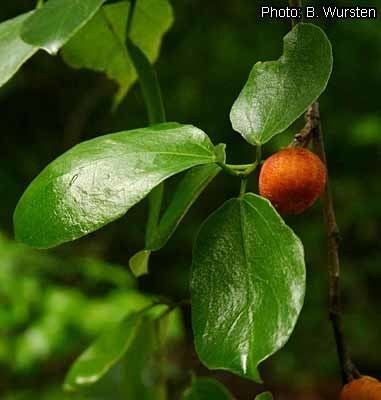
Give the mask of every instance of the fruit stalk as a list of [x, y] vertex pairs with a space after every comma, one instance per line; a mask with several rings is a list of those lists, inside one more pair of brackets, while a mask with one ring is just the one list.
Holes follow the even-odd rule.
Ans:
[[315, 151], [327, 167], [327, 181], [325, 189], [321, 197], [324, 223], [327, 241], [329, 280], [329, 314], [334, 333], [336, 344], [342, 375], [343, 382], [346, 383], [360, 376], [350, 357], [343, 330], [341, 299], [340, 288], [340, 268], [339, 249], [340, 235], [335, 213], [332, 194], [330, 189], [329, 178], [326, 155], [318, 102], [314, 102], [307, 112], [307, 124], [310, 128], [310, 136], [312, 140]]

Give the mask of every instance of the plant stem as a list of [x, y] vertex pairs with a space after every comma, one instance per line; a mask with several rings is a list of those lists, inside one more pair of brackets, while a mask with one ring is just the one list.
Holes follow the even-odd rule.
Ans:
[[[328, 169], [322, 127], [320, 117], [319, 103], [317, 101], [309, 107], [306, 113], [306, 125], [295, 137], [290, 146], [298, 147], [296, 146], [307, 147], [312, 138], [315, 151], [320, 158], [325, 163], [327, 173], [325, 190], [321, 197], [323, 212], [323, 217], [327, 241], [327, 248], [329, 280], [329, 317], [332, 324], [341, 371], [342, 379], [344, 384], [361, 376], [350, 357], [344, 334], [342, 316], [340, 284], [340, 270], [339, 247], [340, 235], [335, 213], [332, 194], [330, 188]], [[302, 7], [302, 0], [289, 0], [290, 7]], [[298, 21], [292, 19], [292, 26], [296, 25]]]
[[260, 145], [259, 144], [256, 148], [256, 159], [253, 163], [249, 164], [241, 164], [237, 165], [231, 164], [226, 164], [221, 162], [217, 164], [225, 171], [225, 172], [231, 175], [241, 177], [246, 177], [248, 176], [255, 171], [259, 164], [260, 164], [261, 160], [262, 149]]
[[[289, 0], [289, 6], [292, 7], [301, 7], [302, 5], [302, 4], [301, 0]], [[296, 19], [292, 18], [291, 21], [292, 27], [294, 27], [299, 21]]]
[[[141, 90], [147, 111], [148, 119], [150, 125], [166, 122], [166, 117], [161, 88], [155, 68], [142, 50], [131, 41], [130, 36], [136, 1], [131, 1], [130, 6], [126, 31], [126, 47], [138, 76]], [[149, 210], [146, 228], [146, 244], [155, 233], [159, 222], [163, 199], [164, 183], [162, 183], [149, 194]]]
[[325, 190], [321, 198], [323, 210], [323, 217], [327, 240], [329, 283], [329, 314], [334, 333], [341, 371], [343, 383], [346, 383], [360, 376], [350, 357], [343, 330], [340, 284], [340, 271], [339, 248], [340, 235], [333, 204], [333, 199], [330, 188], [325, 148], [319, 110], [319, 105], [316, 101], [310, 108], [307, 113], [308, 122], [311, 128], [310, 133], [315, 151], [327, 167], [327, 182]]
[[246, 193], [247, 181], [247, 177], [243, 177], [241, 180], [241, 184], [240, 189], [239, 197], [241, 197]]
[[44, 0], [37, 0], [36, 6], [36, 10], [37, 9], [41, 8], [44, 4]]

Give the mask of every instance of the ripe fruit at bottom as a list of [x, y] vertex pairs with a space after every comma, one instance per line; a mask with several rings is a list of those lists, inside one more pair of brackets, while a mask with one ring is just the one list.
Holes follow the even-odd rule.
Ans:
[[259, 178], [259, 189], [260, 195], [268, 199], [281, 214], [297, 214], [301, 213], [307, 208], [311, 206], [323, 191], [326, 183], [326, 169], [324, 164], [317, 155], [306, 149], [302, 148], [287, 148], [274, 154], [267, 159], [262, 166]]
[[344, 386], [341, 392], [340, 396], [340, 400], [381, 400], [381, 382], [371, 377], [364, 377], [352, 381]]

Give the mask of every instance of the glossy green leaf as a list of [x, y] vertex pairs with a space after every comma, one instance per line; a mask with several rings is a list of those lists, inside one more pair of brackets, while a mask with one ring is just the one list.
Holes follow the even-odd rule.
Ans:
[[232, 400], [233, 398], [227, 389], [218, 381], [214, 379], [210, 378], [195, 378], [192, 382], [191, 386], [183, 393], [182, 400]]
[[[130, 2], [122, 1], [117, 3], [104, 6], [85, 27], [78, 32], [63, 49], [64, 60], [71, 66], [75, 68], [86, 68], [105, 73], [111, 79], [118, 83], [119, 89], [116, 100], [118, 102], [123, 98], [137, 77], [131, 58], [125, 45], [126, 28], [129, 12]], [[172, 10], [168, 0], [138, 0], [136, 4], [133, 19], [131, 25], [131, 32], [130, 36], [135, 45], [139, 47], [151, 62], [155, 61], [158, 55], [162, 38], [173, 22]]]
[[332, 70], [332, 51], [330, 43], [324, 32], [318, 27], [312, 24], [298, 23], [284, 38], [284, 44], [283, 55], [276, 61], [255, 63], [248, 80], [232, 108], [230, 117], [234, 129], [240, 133], [250, 144], [257, 145], [265, 143], [275, 135], [283, 131], [303, 113], [311, 103], [315, 101], [325, 89]]
[[25, 20], [31, 16], [34, 12], [30, 12], [19, 16], [13, 19], [8, 20], [0, 24], [0, 86], [4, 85], [19, 69], [29, 58], [35, 54], [38, 48], [29, 45], [22, 41], [20, 34], [21, 28]]
[[25, 21], [21, 34], [23, 40], [27, 43], [45, 50], [51, 54], [56, 54], [63, 45], [82, 27], [91, 19], [101, 6], [105, 0], [48, 0], [44, 5], [36, 10], [32, 16]]
[[271, 393], [269, 392], [265, 392], [260, 394], [254, 399], [259, 400], [273, 400], [273, 397]]
[[171, 176], [198, 165], [217, 162], [214, 146], [204, 132], [190, 125], [181, 125], [172, 123], [102, 136], [79, 144], [49, 164], [29, 186], [18, 203], [14, 216], [15, 235], [17, 239], [37, 248], [48, 248], [83, 236], [124, 215], [132, 206], [140, 201], [156, 186]]
[[135, 277], [139, 277], [148, 273], [149, 258], [152, 251], [148, 250], [142, 250], [135, 254], [129, 261], [129, 265], [131, 270]]
[[143, 320], [143, 313], [137, 313], [129, 316], [120, 323], [116, 325], [100, 336], [75, 362], [71, 368], [65, 380], [64, 387], [67, 390], [74, 390], [80, 387], [92, 384], [100, 379], [116, 362], [120, 360], [129, 348], [134, 339]]
[[267, 200], [253, 194], [246, 194], [240, 198], [227, 201], [224, 205], [208, 218], [202, 227], [195, 244], [193, 256], [191, 284], [192, 308], [192, 322], [197, 353], [205, 365], [212, 369], [225, 369], [260, 382], [260, 377], [257, 368], [260, 363], [282, 347], [287, 341], [293, 330], [303, 304], [305, 288], [305, 270], [303, 248], [299, 239], [285, 223]]
[[169, 205], [164, 213], [156, 230], [156, 234], [149, 238], [147, 242], [147, 248], [151, 250], [158, 250], [163, 247], [172, 235], [181, 221], [187, 213], [189, 209], [208, 185], [217, 175], [222, 170], [217, 164], [210, 164], [196, 167], [187, 172], [183, 179], [180, 182]]

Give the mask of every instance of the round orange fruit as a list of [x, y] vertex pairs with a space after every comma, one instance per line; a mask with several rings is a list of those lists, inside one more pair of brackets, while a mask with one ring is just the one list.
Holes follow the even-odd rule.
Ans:
[[299, 214], [312, 205], [322, 193], [326, 184], [326, 168], [324, 164], [316, 154], [304, 148], [287, 148], [276, 153], [269, 157], [264, 163], [261, 169], [259, 177], [259, 191], [260, 195], [268, 199], [281, 214]]

